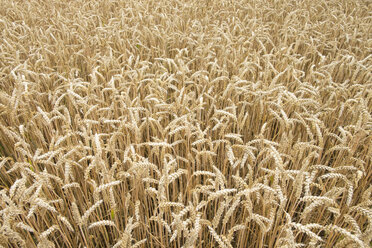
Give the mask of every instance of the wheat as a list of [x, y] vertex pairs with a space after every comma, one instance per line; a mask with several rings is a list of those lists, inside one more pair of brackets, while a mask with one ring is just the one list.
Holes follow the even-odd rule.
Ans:
[[89, 217], [95, 210], [96, 209], [103, 203], [103, 200], [101, 200], [97, 202], [93, 205], [85, 212], [81, 218], [81, 219], [80, 223], [82, 224], [86, 224]]
[[327, 229], [332, 230], [333, 230], [342, 234], [346, 237], [350, 239], [355, 242], [355, 243], [359, 245], [359, 247], [366, 247], [366, 246], [356, 235], [352, 234], [348, 231], [336, 225], [331, 225], [327, 226]]
[[212, 227], [208, 226], [209, 230], [213, 237], [217, 242], [220, 246], [220, 247], [224, 248], [228, 247], [226, 245], [220, 237]]
[[18, 223], [17, 223], [16, 227], [20, 228], [27, 231], [31, 233], [35, 233], [34, 227], [33, 229], [32, 227], [28, 225], [23, 223], [24, 222], [20, 222]]
[[234, 193], [238, 191], [235, 189], [224, 189], [222, 190], [221, 190], [214, 192], [210, 195], [209, 200], [211, 200], [217, 198], [221, 196], [225, 196], [231, 193]]
[[226, 213], [224, 218], [222, 222], [223, 225], [225, 226], [227, 223], [229, 219], [233, 214], [236, 209], [240, 203], [240, 197], [236, 197], [238, 198], [233, 202], [231, 206]]
[[81, 222], [81, 216], [78, 208], [76, 203], [74, 202], [72, 202], [71, 207], [72, 210], [71, 210], [73, 217], [73, 218], [75, 222], [76, 223], [80, 224]]
[[293, 223], [292, 221], [291, 226], [295, 228], [301, 232], [303, 232], [310, 236], [312, 238], [319, 241], [322, 241], [322, 238], [310, 230], [310, 226], [309, 225], [305, 226], [298, 223]]
[[42, 239], [46, 238], [53, 232], [57, 230], [59, 230], [58, 226], [54, 225], [52, 226], [45, 231], [40, 234], [40, 238]]
[[65, 226], [66, 224], [66, 227], [70, 230], [68, 231], [74, 232], [74, 229], [70, 223], [67, 219], [66, 217], [59, 215], [58, 218]]
[[216, 212], [212, 221], [212, 224], [213, 228], [217, 228], [218, 224], [219, 225], [221, 217], [225, 209], [226, 205], [225, 201], [224, 203], [223, 201], [219, 206], [217, 212]]
[[57, 212], [57, 210], [53, 207], [51, 206], [46, 202], [42, 199], [40, 198], [36, 198], [34, 202], [35, 203], [35, 207], [36, 206], [47, 209], [48, 210], [52, 212], [58, 213]]
[[141, 246], [141, 245], [146, 243], [147, 241], [146, 237], [145, 239], [143, 239], [139, 241], [132, 245], [132, 248], [142, 247]]
[[116, 227], [115, 223], [113, 221], [105, 220], [101, 220], [103, 221], [98, 221], [90, 224], [88, 228], [91, 229], [97, 227], [105, 226], [109, 226]]
[[368, 1], [242, 1], [137, 1], [129, 0], [56, 2], [52, 1], [18, 1], [0, 0], [0, 27], [1, 32], [0, 74], [0, 247], [212, 247], [216, 245], [223, 247], [368, 247], [372, 239], [371, 191], [372, 116], [370, 33], [370, 14]]
[[67, 190], [65, 189], [76, 187], [76, 188], [80, 188], [80, 185], [78, 183], [74, 182], [75, 183], [64, 184], [66, 185], [62, 186], [62, 189]]
[[54, 248], [55, 246], [55, 244], [51, 241], [45, 238], [42, 238], [38, 244], [37, 247], [40, 248]]
[[107, 189], [112, 187], [113, 186], [118, 185], [122, 182], [120, 181], [112, 181], [112, 182], [105, 184], [101, 185], [94, 190], [98, 193], [99, 193]]

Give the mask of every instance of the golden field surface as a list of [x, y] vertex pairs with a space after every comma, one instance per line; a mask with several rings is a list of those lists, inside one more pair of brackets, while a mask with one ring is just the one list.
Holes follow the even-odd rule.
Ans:
[[365, 0], [179, 0], [82, 0], [68, 1], [46, 0], [0, 0], [0, 247], [76, 248], [83, 247], [159, 247], [170, 248], [235, 247], [252, 248], [299, 247], [366, 248], [372, 245], [372, 2]]

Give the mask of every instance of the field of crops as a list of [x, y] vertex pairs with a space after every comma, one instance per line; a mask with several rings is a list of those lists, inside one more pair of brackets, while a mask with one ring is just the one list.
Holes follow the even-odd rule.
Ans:
[[0, 248], [20, 247], [33, 248], [155, 247], [174, 248], [232, 247], [253, 248], [299, 247], [372, 248], [372, 2], [368, 0], [73, 0], [0, 0]]

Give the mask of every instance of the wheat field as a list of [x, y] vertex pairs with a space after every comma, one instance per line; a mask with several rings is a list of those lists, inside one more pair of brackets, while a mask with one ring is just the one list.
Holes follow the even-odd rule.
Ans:
[[298, 247], [367, 248], [372, 246], [372, 2], [365, 0], [166, 0], [76, 0], [72, 1], [42, 0], [0, 0], [0, 247], [50, 248], [131, 247], [194, 247], [251, 248]]

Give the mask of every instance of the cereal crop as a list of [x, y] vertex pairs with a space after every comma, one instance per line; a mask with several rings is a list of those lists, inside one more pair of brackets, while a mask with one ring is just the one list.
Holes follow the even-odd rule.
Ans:
[[0, 0], [0, 247], [50, 248], [55, 247], [78, 248], [102, 247], [125, 248], [155, 247], [174, 248], [232, 247], [253, 248], [299, 247], [368, 248], [372, 245], [372, 2], [367, 0], [115, 0]]

